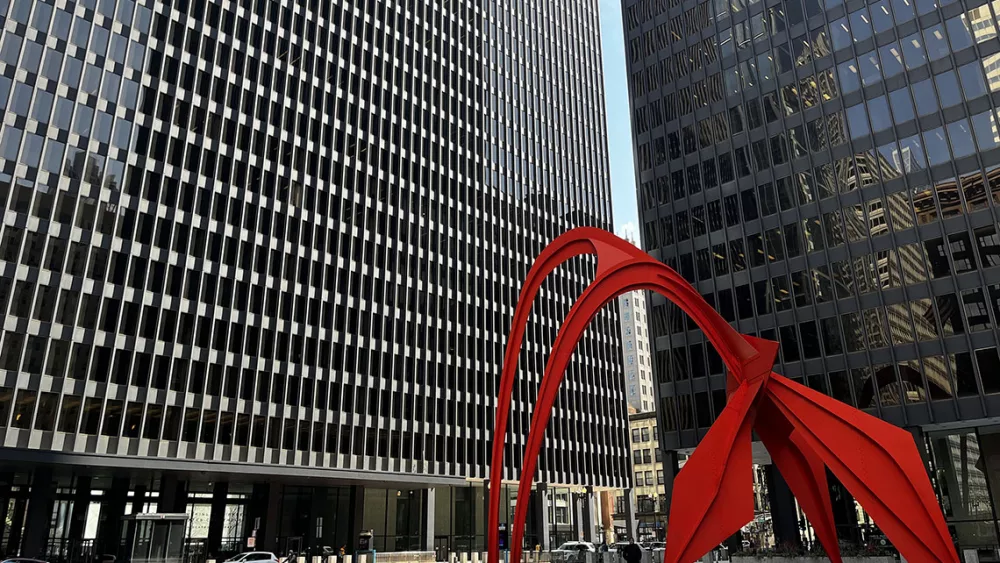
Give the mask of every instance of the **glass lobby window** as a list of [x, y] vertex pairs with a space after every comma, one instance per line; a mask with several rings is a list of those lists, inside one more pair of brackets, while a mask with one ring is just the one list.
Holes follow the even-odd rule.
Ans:
[[880, 48], [879, 53], [884, 77], [887, 78], [894, 76], [903, 72], [904, 68], [903, 59], [901, 49], [898, 43], [894, 42]]
[[948, 56], [949, 49], [943, 26], [939, 23], [929, 28], [923, 30], [924, 45], [930, 60], [935, 61]]
[[980, 63], [974, 62], [965, 65], [959, 68], [959, 74], [961, 81], [963, 91], [967, 100], [971, 100], [984, 95], [987, 93], [986, 84], [981, 71]]
[[956, 52], [972, 46], [973, 42], [973, 36], [966, 15], [964, 13], [945, 21], [952, 50]]
[[926, 79], [912, 85], [911, 87], [918, 116], [922, 117], [938, 112], [938, 106], [937, 97], [931, 79]]
[[888, 0], [882, 0], [871, 5], [870, 12], [873, 26], [875, 33], [880, 33], [888, 30], [893, 27], [893, 19], [890, 10]]
[[976, 140], [979, 146], [980, 150], [986, 151], [1000, 146], [1000, 140], [997, 135], [998, 125], [996, 115], [992, 109], [975, 115], [971, 117], [972, 125]]
[[[991, 455], [995, 450], [995, 440], [990, 440], [989, 446], [980, 443], [975, 431], [964, 433], [945, 433], [929, 435], [926, 440], [938, 478], [935, 479], [946, 517], [950, 520], [992, 520], [992, 504], [986, 484], [988, 479], [992, 484], [993, 478], [984, 473], [986, 460], [981, 458], [983, 451]], [[993, 526], [975, 526], [973, 521], [960, 527], [964, 535], [975, 537], [979, 541], [987, 542], [991, 545], [996, 542]], [[970, 488], [969, 483], [977, 483]]]
[[889, 93], [889, 104], [892, 110], [894, 120], [898, 124], [904, 123], [915, 118], [913, 105], [908, 90], [904, 88]]
[[917, 68], [927, 63], [927, 56], [924, 48], [924, 44], [919, 32], [906, 37], [901, 40], [901, 44], [903, 52], [906, 68], [910, 70]]
[[961, 158], [975, 153], [976, 149], [972, 136], [972, 132], [967, 119], [947, 124], [947, 128], [949, 137], [955, 158]]
[[854, 12], [849, 15], [851, 35], [854, 42], [859, 43], [872, 37], [872, 31], [871, 22], [868, 13], [867, 8], [863, 8]]
[[953, 70], [950, 70], [934, 76], [934, 78], [942, 108], [952, 107], [962, 103], [962, 97], [957, 78]]

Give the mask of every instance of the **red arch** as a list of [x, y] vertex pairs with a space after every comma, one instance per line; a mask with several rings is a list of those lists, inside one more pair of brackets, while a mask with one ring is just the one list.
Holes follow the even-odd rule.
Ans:
[[[806, 388], [771, 372], [778, 344], [738, 333], [678, 274], [629, 243], [603, 230], [579, 227], [559, 237], [543, 250], [527, 276], [513, 319], [500, 382], [490, 476], [490, 508], [487, 534], [490, 563], [498, 561], [498, 522], [505, 439], [516, 367], [532, 302], [546, 276], [565, 260], [584, 254], [597, 255], [597, 275], [572, 308], [555, 341], [544, 374], [529, 433], [517, 498], [528, 499], [543, 437], [559, 387], [575, 347], [593, 316], [609, 301], [626, 292], [645, 288], [663, 294], [688, 314], [705, 333], [726, 364], [728, 404], [676, 479], [666, 563], [693, 561], [723, 541], [753, 517], [751, 429], [756, 428], [834, 561], [840, 561], [823, 466], [828, 466], [863, 505], [909, 561], [957, 561], [954, 548], [913, 440], [907, 432]], [[527, 502], [518, 502], [511, 531], [511, 561], [520, 561]], [[754, 428], [758, 410], [766, 414]]]

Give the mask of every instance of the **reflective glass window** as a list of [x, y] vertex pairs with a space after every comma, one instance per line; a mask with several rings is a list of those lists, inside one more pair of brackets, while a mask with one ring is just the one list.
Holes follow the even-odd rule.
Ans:
[[52, 124], [56, 126], [57, 128], [68, 131], [70, 128], [73, 112], [74, 104], [65, 98], [59, 97], [56, 99], [55, 110], [52, 119]]
[[926, 64], [927, 58], [922, 39], [919, 32], [906, 37], [901, 40], [901, 44], [903, 51], [906, 68], [912, 70]]
[[992, 14], [988, 5], [984, 5], [971, 9], [966, 13], [967, 19], [972, 29], [973, 38], [978, 44], [998, 36]]
[[882, 0], [870, 6], [870, 12], [873, 26], [875, 33], [880, 33], [888, 30], [893, 27], [893, 19], [891, 14], [888, 0]]
[[41, 60], [44, 47], [36, 42], [28, 40], [25, 44], [24, 51], [21, 58], [20, 68], [24, 69], [32, 73], [37, 73], [41, 64]]
[[937, 8], [939, 4], [937, 0], [915, 0], [916, 6], [917, 14], [921, 16], [929, 13], [933, 11]]
[[931, 79], [926, 79], [912, 85], [911, 87], [918, 116], [924, 116], [932, 114], [938, 111], [937, 97]]
[[852, 38], [848, 21], [846, 16], [831, 23], [830, 29], [831, 31], [831, 39], [834, 49], [837, 50], [848, 47], [852, 43]]
[[957, 78], [954, 71], [950, 70], [934, 76], [934, 80], [937, 87], [939, 98], [943, 108], [955, 106], [962, 103], [962, 97]]
[[928, 158], [929, 164], [932, 166], [945, 163], [950, 160], [950, 155], [947, 143], [945, 139], [945, 133], [942, 127], [937, 128], [923, 133], [924, 149], [925, 154]]
[[43, 137], [28, 132], [25, 137], [24, 147], [22, 153], [21, 162], [30, 167], [38, 167], [40, 160], [44, 141]]
[[838, 76], [840, 80], [840, 84], [842, 89], [845, 94], [858, 90], [861, 86], [857, 63], [852, 59], [844, 62], [838, 65]]
[[51, 139], [46, 143], [45, 156], [42, 163], [42, 168], [50, 173], [57, 174], [61, 173], [61, 165], [64, 148], [63, 144]]
[[909, 91], [905, 88], [889, 93], [889, 100], [895, 122], [898, 123], [904, 123], [915, 118], [913, 104], [910, 98]]
[[860, 67], [861, 79], [863, 86], [870, 86], [879, 82], [882, 80], [882, 76], [878, 57], [875, 50], [858, 56]]
[[969, 123], [967, 119], [960, 120], [947, 125], [948, 134], [955, 158], [961, 158], [976, 153], [976, 148], [972, 137], [972, 133]]
[[901, 167], [901, 162], [898, 145], [894, 140], [888, 143], [880, 146], [876, 149], [882, 162], [882, 169], [884, 180], [898, 178], [904, 171]]
[[10, 106], [10, 111], [19, 116], [27, 117], [32, 97], [33, 91], [31, 87], [23, 83], [14, 81], [14, 91]]
[[949, 52], [948, 43], [946, 39], [944, 30], [942, 24], [937, 24], [929, 28], [923, 30], [924, 46], [931, 61], [938, 60], [947, 56]]
[[979, 62], [974, 62], [965, 65], [959, 68], [959, 74], [961, 81], [963, 91], [967, 100], [971, 100], [987, 94], [986, 85]]
[[982, 62], [983, 69], [988, 81], [988, 85], [991, 91], [996, 91], [1000, 90], [1000, 53], [983, 57]]
[[34, 102], [31, 113], [31, 117], [41, 123], [46, 124], [48, 123], [53, 101], [53, 95], [43, 90], [37, 90], [34, 94]]
[[0, 111], [6, 111], [7, 107], [7, 99], [11, 89], [12, 81], [8, 78], [0, 76]]
[[882, 67], [883, 77], [888, 78], [894, 76], [903, 72], [904, 68], [903, 59], [901, 49], [898, 43], [894, 42], [880, 48], [879, 51]]
[[871, 127], [874, 132], [886, 130], [892, 127], [892, 120], [886, 96], [880, 96], [868, 101], [868, 110], [871, 117]]
[[922, 141], [919, 134], [918, 134], [899, 140], [900, 150], [899, 158], [901, 168], [906, 172], [918, 170], [926, 168], [927, 163]]
[[18, 151], [20, 144], [22, 133], [19, 129], [12, 127], [5, 127], [2, 136], [0, 136], [0, 157], [11, 161], [16, 160]]
[[59, 73], [63, 58], [62, 55], [57, 52], [52, 50], [47, 50], [45, 57], [44, 62], [40, 70], [40, 74], [49, 80], [58, 81]]
[[867, 114], [863, 103], [847, 108], [846, 112], [850, 133], [851, 139], [856, 139], [868, 135], [870, 131], [868, 123]]
[[51, 27], [52, 33], [60, 39], [67, 41], [69, 37], [69, 33], [73, 16], [69, 13], [61, 9], [57, 9], [55, 12], [54, 23]]
[[902, 24], [911, 20], [915, 17], [913, 4], [913, 0], [891, 0], [892, 10], [895, 22], [898, 24]]
[[956, 52], [972, 46], [973, 42], [972, 33], [965, 13], [949, 19], [945, 22], [952, 50]]
[[868, 13], [867, 8], [863, 8], [854, 12], [849, 15], [850, 24], [850, 28], [853, 40], [856, 43], [866, 40], [872, 36], [872, 31], [871, 22]]
[[0, 61], [12, 66], [16, 66], [23, 41], [23, 38], [14, 33], [6, 33], [2, 43], [0, 43]]
[[980, 150], [989, 150], [1000, 145], [1000, 138], [998, 138], [998, 125], [996, 115], [993, 109], [977, 114], [971, 117], [972, 125], [976, 140], [979, 146]]

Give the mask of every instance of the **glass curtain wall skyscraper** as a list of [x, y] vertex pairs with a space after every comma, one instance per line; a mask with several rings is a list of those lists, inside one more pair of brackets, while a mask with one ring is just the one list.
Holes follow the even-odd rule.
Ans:
[[[910, 430], [925, 451], [946, 513], [962, 545], [997, 545], [998, 504], [962, 508], [962, 475], [980, 471], [977, 483], [999, 495], [993, 481], [1000, 468], [986, 450], [993, 447], [987, 420], [1000, 414], [1000, 359], [997, 348], [1000, 313], [1000, 238], [996, 232], [1000, 198], [1000, 135], [996, 110], [1000, 99], [998, 19], [1000, 4], [976, 0], [686, 0], [623, 0], [643, 245], [656, 257], [678, 270], [737, 330], [781, 342], [776, 372]], [[655, 295], [650, 300], [651, 333], [660, 399], [662, 446], [671, 451], [693, 447], [725, 405], [724, 365], [701, 333], [679, 310]]]
[[[481, 545], [485, 526], [483, 496], [500, 362], [521, 280], [543, 245], [574, 225], [610, 226], [609, 184], [596, 2], [420, 1], [0, 0], [0, 206], [4, 211], [0, 237], [0, 461], [0, 474], [4, 552], [70, 558], [81, 536], [97, 546], [117, 546], [120, 519], [134, 509], [210, 514], [188, 537], [203, 541], [204, 555], [239, 549], [253, 530], [259, 549], [351, 544], [360, 525], [376, 529], [375, 549], [433, 549], [436, 535]], [[568, 487], [620, 487], [629, 485], [627, 434], [616, 311], [601, 314], [578, 349], [540, 460], [538, 481]], [[517, 479], [528, 421], [549, 346], [571, 303], [593, 275], [593, 262], [580, 259], [559, 270], [534, 307], [517, 385], [506, 479]], [[535, 526], [534, 541], [561, 531], [556, 523]], [[100, 527], [87, 515], [97, 503]]]

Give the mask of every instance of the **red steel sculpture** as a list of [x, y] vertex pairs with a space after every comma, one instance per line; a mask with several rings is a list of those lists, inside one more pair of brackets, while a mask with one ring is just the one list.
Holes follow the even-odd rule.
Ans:
[[[669, 520], [670, 526], [664, 563], [692, 563], [732, 535], [755, 516], [752, 483], [751, 430], [756, 431], [799, 502], [831, 560], [841, 562], [826, 475], [827, 467], [867, 511], [908, 562], [958, 562], [957, 554], [915, 443], [910, 433], [772, 372], [778, 343], [737, 333], [678, 273], [627, 242], [603, 230], [585, 227], [564, 233], [544, 249], [529, 272], [514, 315], [501, 376], [491, 461], [488, 563], [498, 562], [498, 523], [505, 441], [517, 363], [532, 303], [545, 277], [566, 260], [585, 254], [597, 256], [597, 275], [570, 311], [557, 336], [544, 373], [532, 419], [516, 498], [528, 500], [545, 429], [574, 349], [588, 325], [602, 307], [620, 294], [637, 290], [656, 290], [680, 308], [700, 326], [727, 366], [727, 404], [676, 478]], [[510, 532], [510, 561], [520, 561], [528, 502], [517, 502]]]

